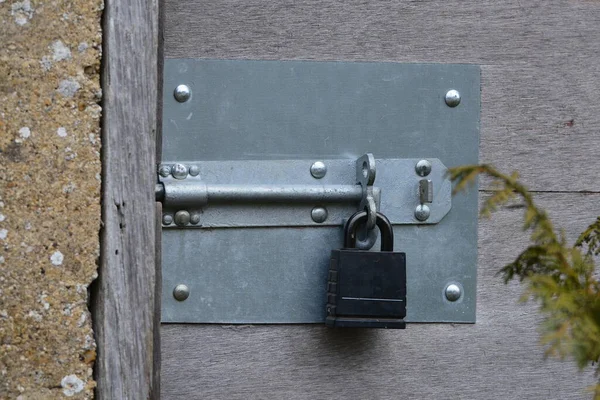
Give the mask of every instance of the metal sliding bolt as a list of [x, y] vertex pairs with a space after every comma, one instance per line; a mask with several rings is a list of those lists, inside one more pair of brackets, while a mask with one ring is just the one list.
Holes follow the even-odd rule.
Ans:
[[323, 207], [316, 207], [312, 209], [311, 213], [311, 217], [314, 222], [318, 223], [322, 223], [326, 221], [328, 216], [328, 214], [327, 210]]
[[191, 90], [188, 85], [181, 84], [176, 87], [174, 91], [174, 96], [177, 101], [183, 103], [181, 102], [186, 102], [191, 96]]
[[455, 107], [459, 105], [461, 101], [461, 97], [460, 93], [456, 90], [452, 89], [447, 92], [445, 96], [445, 100], [446, 104], [450, 107]]
[[310, 170], [312, 176], [317, 179], [321, 179], [322, 178], [326, 175], [327, 169], [326, 165], [321, 161], [317, 161], [311, 165]]
[[448, 300], [452, 302], [456, 301], [462, 296], [461, 289], [457, 284], [449, 284], [445, 289], [445, 295], [447, 299]]
[[182, 301], [186, 300], [189, 296], [190, 292], [189, 287], [183, 284], [179, 284], [174, 288], [173, 293], [174, 298], [178, 301]]

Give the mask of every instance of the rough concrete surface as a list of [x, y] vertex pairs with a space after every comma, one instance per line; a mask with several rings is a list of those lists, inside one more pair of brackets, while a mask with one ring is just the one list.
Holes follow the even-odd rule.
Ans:
[[95, 277], [99, 252], [100, 206], [100, 103], [101, 94], [99, 78], [101, 50], [101, 26], [102, 0], [0, 0], [0, 399], [17, 399], [92, 398], [94, 386], [92, 369], [96, 353], [88, 304], [88, 287]]

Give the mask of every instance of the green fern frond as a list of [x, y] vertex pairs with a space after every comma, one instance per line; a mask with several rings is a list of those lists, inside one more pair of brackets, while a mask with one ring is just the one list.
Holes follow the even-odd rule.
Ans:
[[[580, 369], [592, 363], [596, 364], [596, 373], [600, 375], [600, 283], [594, 274], [595, 268], [594, 257], [600, 255], [600, 216], [581, 234], [573, 246], [569, 246], [564, 231], [556, 231], [547, 213], [536, 205], [530, 192], [520, 183], [516, 171], [510, 175], [502, 174], [490, 165], [483, 164], [457, 167], [450, 169], [449, 176], [455, 184], [453, 194], [465, 190], [474, 183], [479, 175], [485, 175], [492, 178], [492, 186], [495, 190], [483, 203], [480, 213], [483, 217], [488, 217], [499, 208], [517, 198], [522, 200], [524, 207], [523, 231], [529, 231], [531, 244], [517, 256], [515, 260], [502, 268], [499, 272], [506, 283], [516, 278], [526, 283], [526, 288], [520, 299], [525, 301], [532, 299], [540, 304], [540, 310], [544, 318], [541, 325], [541, 343], [546, 346], [546, 355], [561, 358], [572, 357]], [[593, 388], [595, 400], [600, 400], [600, 383]]]
[[596, 256], [600, 255], [600, 217], [598, 217], [594, 223], [593, 223], [580, 235], [575, 244], [575, 246], [579, 247], [588, 246], [587, 254], [591, 256]]

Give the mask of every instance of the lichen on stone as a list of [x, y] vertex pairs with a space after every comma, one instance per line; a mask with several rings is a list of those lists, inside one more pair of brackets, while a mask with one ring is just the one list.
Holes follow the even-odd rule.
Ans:
[[88, 302], [88, 287], [97, 276], [97, 260], [99, 253], [100, 207], [100, 117], [100, 82], [99, 78], [102, 37], [100, 27], [102, 0], [43, 1], [39, 0], [0, 1], [0, 151], [0, 328], [0, 399], [92, 399], [95, 385], [92, 374], [96, 351]]
[[71, 58], [71, 52], [69, 48], [60, 40], [56, 40], [58, 41], [53, 42], [51, 48], [52, 46], [53, 54], [53, 59], [55, 62], [65, 60], [67, 60]]
[[64, 255], [59, 251], [56, 251], [51, 255], [50, 260], [52, 264], [52, 265], [57, 266], [62, 265], [64, 259]]
[[11, 14], [14, 18], [15, 23], [20, 26], [27, 24], [29, 20], [33, 17], [34, 9], [32, 8], [30, 0], [25, 0], [21, 1], [18, 1], [12, 4], [11, 9]]
[[59, 93], [63, 96], [68, 98], [72, 98], [80, 88], [81, 87], [79, 83], [75, 80], [73, 79], [64, 79], [62, 80], [61, 80], [57, 89], [58, 93]]
[[82, 391], [85, 386], [84, 382], [75, 375], [69, 375], [64, 377], [61, 381], [61, 385], [63, 388], [63, 392], [66, 396], [70, 397]]

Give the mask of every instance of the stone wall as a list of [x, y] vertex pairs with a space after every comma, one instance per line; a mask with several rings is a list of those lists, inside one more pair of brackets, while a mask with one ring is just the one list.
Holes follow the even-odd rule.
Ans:
[[102, 0], [0, 0], [0, 357], [0, 399], [92, 398], [94, 385], [92, 370], [96, 354], [88, 303], [88, 289], [96, 274], [99, 250], [101, 166], [100, 161], [100, 136], [101, 98], [100, 77]]

